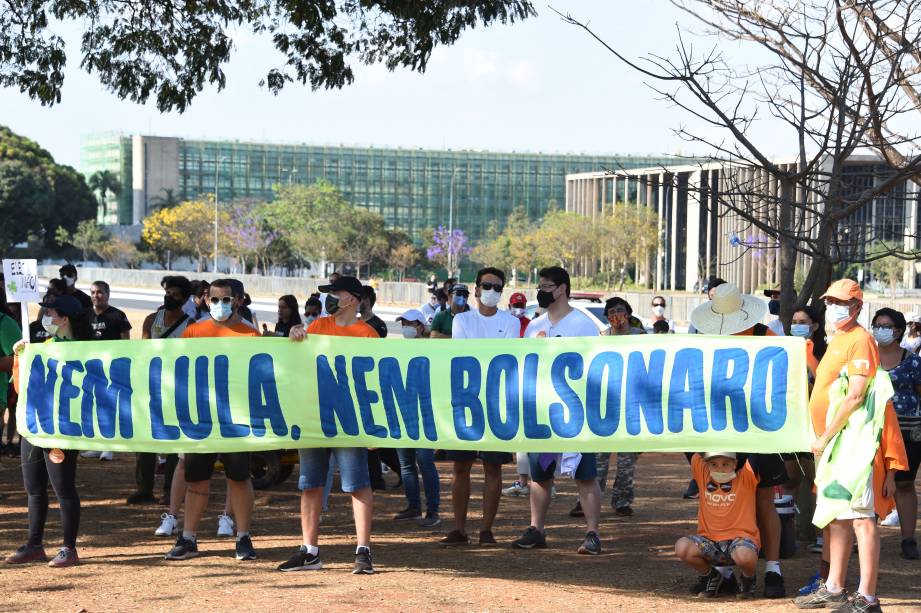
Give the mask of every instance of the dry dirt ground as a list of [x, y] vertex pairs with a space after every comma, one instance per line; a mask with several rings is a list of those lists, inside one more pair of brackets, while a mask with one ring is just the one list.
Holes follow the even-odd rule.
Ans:
[[[372, 576], [352, 576], [354, 541], [348, 497], [334, 490], [330, 512], [323, 518], [321, 552], [326, 567], [322, 571], [281, 573], [274, 570], [298, 546], [298, 497], [295, 477], [269, 491], [258, 492], [253, 534], [259, 560], [239, 563], [233, 556], [233, 543], [212, 536], [224, 497], [224, 480], [217, 476], [200, 537], [201, 557], [187, 562], [166, 562], [163, 557], [173, 540], [152, 536], [163, 508], [155, 505], [129, 508], [123, 501], [133, 488], [133, 456], [121, 453], [112, 464], [81, 458], [77, 475], [84, 508], [78, 543], [82, 565], [57, 571], [41, 565], [15, 567], [0, 565], [0, 609], [7, 611], [206, 611], [302, 608], [307, 610], [552, 611], [711, 611], [736, 604], [728, 598], [704, 603], [686, 594], [694, 574], [673, 559], [673, 541], [695, 529], [696, 502], [680, 499], [689, 472], [682, 456], [646, 453], [638, 461], [636, 516], [620, 519], [606, 506], [603, 516], [602, 535], [605, 553], [595, 558], [574, 553], [584, 532], [579, 522], [567, 515], [576, 498], [574, 483], [563, 480], [548, 523], [548, 550], [516, 551], [508, 546], [528, 524], [528, 502], [521, 498], [503, 499], [495, 532], [501, 546], [444, 549], [435, 542], [450, 527], [449, 464], [441, 463], [444, 525], [432, 531], [389, 519], [405, 505], [401, 490], [392, 490], [375, 496], [374, 557], [377, 573]], [[898, 558], [898, 531], [884, 527], [881, 588], [886, 611], [921, 611], [921, 563]], [[5, 556], [26, 539], [26, 504], [16, 459], [2, 458], [0, 468], [0, 548]], [[805, 582], [818, 562], [815, 555], [803, 552], [783, 563], [789, 591]], [[743, 605], [749, 611], [795, 610], [791, 602], [759, 599]], [[50, 552], [60, 540], [59, 518], [53, 505], [45, 539]], [[480, 509], [479, 495], [471, 505], [472, 530], [476, 530]], [[513, 479], [514, 466], [506, 466], [506, 480]], [[856, 577], [856, 555], [852, 561], [851, 582]]]

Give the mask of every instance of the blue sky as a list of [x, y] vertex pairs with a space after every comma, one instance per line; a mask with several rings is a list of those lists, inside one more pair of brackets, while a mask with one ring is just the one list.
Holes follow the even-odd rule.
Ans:
[[[308, 87], [291, 84], [277, 97], [257, 85], [267, 69], [281, 62], [268, 41], [243, 35], [235, 39], [238, 49], [227, 70], [228, 86], [220, 93], [208, 87], [184, 114], [160, 114], [152, 104], [143, 106], [118, 100], [79, 68], [77, 29], [63, 30], [70, 57], [61, 104], [45, 109], [13, 89], [0, 89], [0, 121], [49, 149], [58, 161], [78, 166], [80, 134], [112, 130], [129, 133], [251, 140], [437, 148], [620, 153], [703, 153], [676, 138], [671, 130], [682, 125], [695, 125], [684, 111], [668, 107], [630, 70], [582, 31], [561, 21], [545, 4], [538, 3], [538, 17], [517, 24], [468, 31], [455, 46], [435, 50], [425, 75], [402, 70], [391, 73], [379, 66], [358, 68], [356, 82], [342, 90], [312, 92]], [[585, 21], [620, 50], [635, 58], [650, 52], [668, 54], [675, 48], [675, 22], [692, 25], [665, 0], [562, 0], [553, 6]], [[760, 125], [767, 151], [778, 154], [788, 153], [780, 136]], [[732, 48], [736, 61], [747, 57]], [[703, 39], [701, 48], [710, 46], [713, 39]]]

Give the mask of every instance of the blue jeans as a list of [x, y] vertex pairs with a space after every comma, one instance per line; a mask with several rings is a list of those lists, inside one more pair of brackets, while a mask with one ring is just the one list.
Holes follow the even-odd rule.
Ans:
[[438, 514], [440, 505], [440, 486], [439, 475], [434, 462], [434, 449], [397, 449], [401, 470], [401, 475], [409, 508], [421, 510], [421, 505], [419, 481], [419, 474], [421, 470], [426, 499], [426, 509], [428, 514]]

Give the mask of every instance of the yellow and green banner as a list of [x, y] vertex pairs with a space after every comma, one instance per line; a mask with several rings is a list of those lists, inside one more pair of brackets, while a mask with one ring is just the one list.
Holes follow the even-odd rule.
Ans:
[[19, 432], [38, 446], [92, 450], [175, 452], [214, 452], [309, 447], [355, 446], [550, 452], [579, 451], [718, 451], [777, 452], [807, 451], [813, 439], [807, 408], [805, 348], [802, 339], [779, 337], [711, 337], [699, 335], [648, 335], [621, 337], [478, 340], [380, 340], [314, 336], [299, 344], [284, 338], [232, 338], [50, 343], [29, 346], [20, 358], [20, 393], [17, 415]]

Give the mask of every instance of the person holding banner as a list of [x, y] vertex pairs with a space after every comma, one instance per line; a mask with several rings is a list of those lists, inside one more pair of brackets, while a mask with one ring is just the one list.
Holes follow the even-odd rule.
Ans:
[[[795, 598], [794, 603], [802, 609], [839, 607], [838, 611], [882, 612], [876, 593], [879, 565], [880, 538], [876, 521], [878, 516], [885, 517], [894, 506], [895, 472], [909, 468], [893, 406], [881, 396], [870, 399], [869, 391], [876, 386], [880, 359], [875, 338], [856, 321], [863, 307], [863, 292], [856, 281], [843, 279], [833, 283], [822, 297], [826, 304], [826, 318], [835, 328], [836, 332], [819, 364], [809, 408], [817, 438], [812, 449], [817, 457], [823, 456], [825, 448], [849, 428], [858, 435], [866, 433], [848, 453], [836, 455], [834, 459], [822, 457], [817, 470], [816, 482], [818, 497], [814, 524], [826, 530], [825, 542], [828, 552], [827, 580], [816, 592]], [[860, 569], [860, 584], [857, 592], [850, 601], [844, 587], [854, 534], [857, 538]], [[867, 418], [857, 420], [863, 427], [852, 425], [850, 418], [857, 411], [866, 412]], [[845, 496], [837, 495], [831, 501], [823, 495], [827, 492], [836, 493], [842, 489], [847, 490]], [[829, 523], [824, 519], [831, 504], [836, 514]], [[857, 465], [861, 457], [869, 457], [866, 465]], [[831, 403], [832, 392], [836, 393], [835, 407]], [[878, 400], [886, 403], [880, 412]], [[863, 485], [855, 484], [854, 474]], [[851, 490], [840, 484], [849, 483]]]
[[[21, 441], [21, 462], [24, 486], [28, 496], [29, 539], [27, 543], [19, 548], [16, 553], [6, 559], [7, 564], [19, 564], [48, 561], [43, 544], [43, 535], [49, 504], [47, 491], [49, 483], [55, 491], [60, 509], [63, 537], [63, 545], [48, 565], [54, 569], [77, 565], [79, 561], [76, 543], [80, 519], [80, 499], [76, 488], [77, 450], [46, 449], [33, 445], [26, 436]], [[69, 295], [53, 296], [39, 305], [44, 309], [42, 322], [45, 329], [52, 337], [46, 342], [58, 342], [91, 339], [92, 333], [86, 311], [77, 299]], [[14, 385], [17, 386], [18, 357], [26, 345], [20, 340], [14, 347]]]
[[[167, 560], [184, 560], [198, 555], [197, 538], [197, 528], [208, 503], [210, 492], [210, 481], [218, 455], [213, 453], [196, 454], [186, 452], [184, 460], [184, 475], [187, 485], [185, 497], [185, 515], [182, 532], [173, 548], [165, 556]], [[257, 330], [250, 324], [243, 321], [238, 310], [240, 295], [235, 292], [235, 284], [228, 279], [220, 279], [213, 282], [210, 289], [210, 310], [211, 318], [189, 325], [182, 334], [182, 338], [259, 336]], [[237, 524], [235, 555], [238, 560], [256, 560], [256, 555], [249, 532], [250, 521], [254, 503], [253, 491], [250, 485], [250, 454], [246, 452], [220, 453], [230, 492], [230, 498]]]
[[[582, 510], [586, 521], [587, 531], [583, 542], [578, 549], [579, 554], [599, 555], [602, 549], [599, 533], [600, 507], [601, 493], [598, 481], [595, 453], [572, 454], [529, 453], [531, 481], [530, 496], [531, 524], [520, 538], [513, 543], [514, 547], [523, 549], [546, 548], [545, 521], [552, 497], [555, 469], [559, 463], [562, 472], [570, 474], [577, 481]], [[599, 336], [597, 327], [586, 315], [569, 305], [570, 279], [568, 272], [560, 267], [550, 267], [540, 270], [537, 298], [539, 306], [546, 312], [530, 322], [525, 337], [538, 338]]]
[[[351, 495], [357, 543], [353, 574], [374, 574], [371, 552], [371, 535], [373, 511], [373, 494], [368, 467], [368, 450], [364, 448], [299, 448], [300, 474], [298, 487], [301, 491], [300, 514], [303, 543], [288, 560], [277, 567], [280, 572], [322, 569], [318, 546], [320, 517], [323, 509], [323, 494], [329, 474], [330, 457], [334, 457], [339, 468], [342, 491]], [[367, 338], [380, 338], [374, 328], [358, 318], [358, 310], [363, 294], [362, 285], [356, 277], [335, 275], [330, 284], [317, 288], [326, 295], [325, 308], [330, 315], [314, 320], [305, 330], [303, 326], [294, 326], [288, 337], [295, 342], [304, 341], [309, 334]]]
[[[466, 526], [470, 492], [471, 468], [478, 457], [482, 461], [485, 477], [483, 496], [483, 517], [479, 534], [479, 545], [496, 545], [492, 530], [502, 492], [502, 465], [512, 461], [512, 454], [507, 452], [451, 450], [446, 453], [446, 459], [453, 461], [452, 504], [456, 528], [439, 541], [446, 546], [465, 545], [469, 543]], [[477, 271], [475, 293], [477, 300], [477, 309], [455, 314], [452, 326], [452, 339], [481, 338], [520, 338], [520, 321], [507, 311], [498, 309], [506, 280], [504, 271], [493, 267], [487, 267]]]

